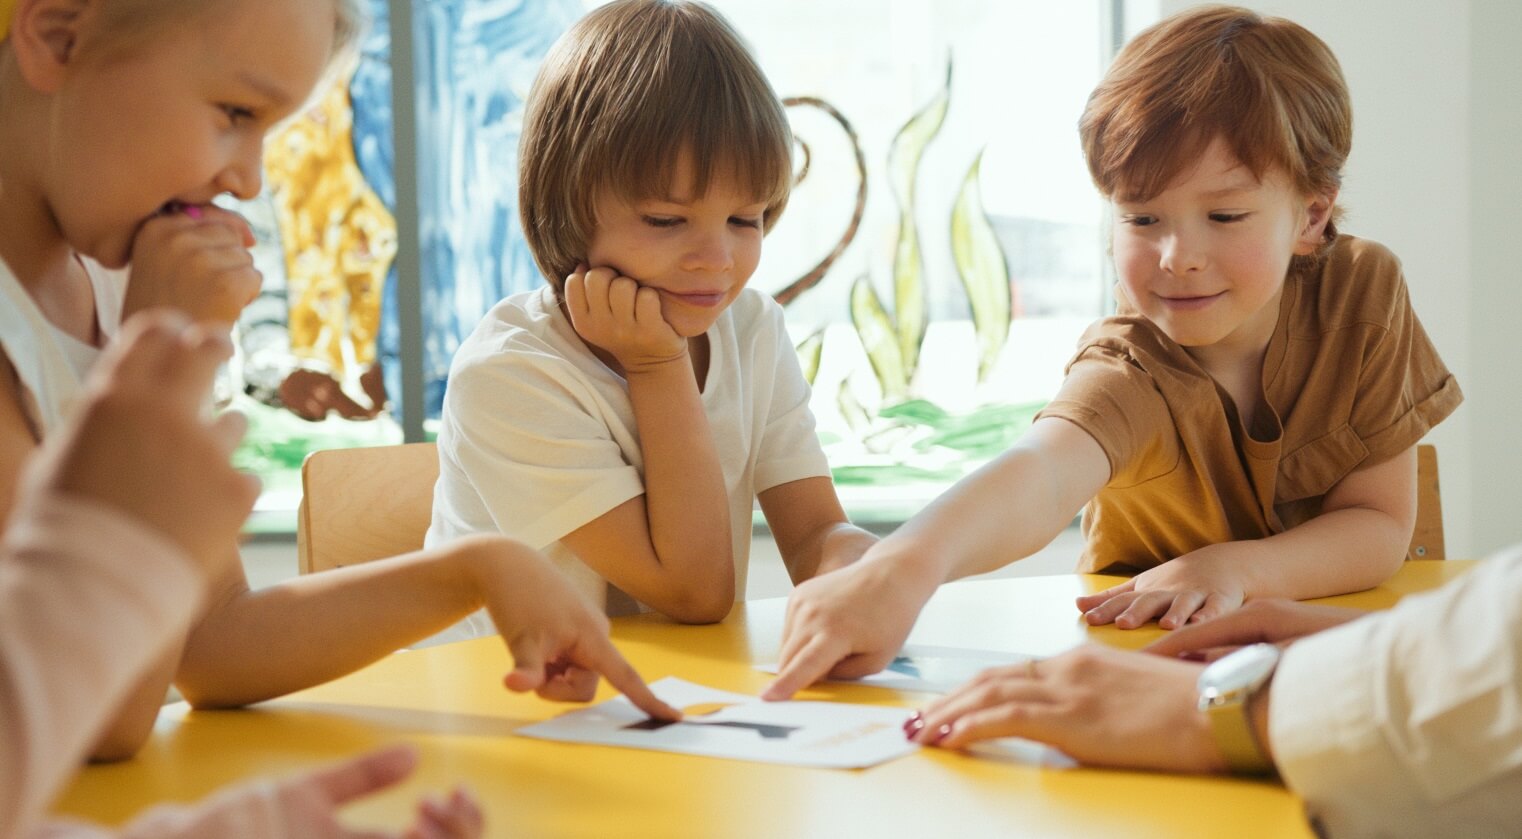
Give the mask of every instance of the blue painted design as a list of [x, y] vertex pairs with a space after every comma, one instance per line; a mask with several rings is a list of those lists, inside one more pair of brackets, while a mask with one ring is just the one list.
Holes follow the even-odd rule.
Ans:
[[[415, 4], [416, 55], [415, 92], [418, 121], [419, 198], [423, 277], [425, 416], [439, 417], [450, 362], [457, 348], [490, 307], [509, 294], [534, 288], [542, 281], [519, 228], [517, 209], [517, 150], [524, 98], [548, 48], [584, 11], [579, 0], [421, 0]], [[386, 0], [368, 0], [373, 21], [352, 86], [356, 154], [365, 177], [391, 207], [395, 201], [389, 30]], [[387, 285], [378, 347], [394, 404], [399, 404], [398, 329], [394, 277]]]

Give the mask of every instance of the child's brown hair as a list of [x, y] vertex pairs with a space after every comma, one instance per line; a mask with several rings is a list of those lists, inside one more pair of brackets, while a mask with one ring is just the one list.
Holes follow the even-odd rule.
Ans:
[[519, 205], [523, 230], [541, 272], [556, 290], [584, 257], [596, 225], [595, 199], [606, 190], [628, 200], [667, 196], [681, 154], [687, 151], [694, 166], [695, 190], [701, 197], [715, 173], [729, 175], [766, 205], [763, 228], [769, 231], [786, 205], [792, 181], [792, 136], [780, 103], [746, 45], [724, 18], [706, 4], [689, 0], [620, 0], [593, 10], [574, 25], [551, 50], [528, 96], [519, 152]]
[[[1280, 168], [1303, 195], [1325, 195], [1339, 190], [1342, 168], [1351, 149], [1352, 121], [1350, 97], [1338, 61], [1324, 42], [1298, 24], [1235, 7], [1207, 6], [1179, 13], [1142, 32], [1126, 45], [1091, 95], [1080, 122], [1080, 135], [1092, 179], [1106, 198], [1140, 202], [1161, 193], [1215, 138], [1222, 138], [1240, 162], [1260, 179], [1270, 168]], [[1326, 224], [1326, 241], [1336, 237], [1335, 223]]]

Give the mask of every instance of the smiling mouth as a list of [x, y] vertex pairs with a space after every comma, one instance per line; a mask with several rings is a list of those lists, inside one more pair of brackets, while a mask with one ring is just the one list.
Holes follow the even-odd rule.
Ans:
[[680, 302], [699, 307], [713, 307], [722, 303], [726, 295], [723, 291], [713, 292], [690, 292], [684, 293], [665, 290], [662, 293]]
[[1225, 291], [1209, 295], [1184, 296], [1173, 297], [1158, 295], [1158, 299], [1166, 306], [1170, 308], [1188, 310], [1203, 308], [1223, 297], [1226, 292]]

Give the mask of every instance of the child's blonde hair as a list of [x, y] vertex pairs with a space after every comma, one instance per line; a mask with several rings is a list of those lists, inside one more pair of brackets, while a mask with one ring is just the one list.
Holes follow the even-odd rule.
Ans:
[[[1235, 7], [1209, 6], [1181, 12], [1140, 33], [1123, 49], [1089, 99], [1080, 121], [1080, 135], [1092, 179], [1106, 198], [1141, 202], [1158, 194], [1217, 137], [1223, 139], [1241, 163], [1260, 179], [1271, 167], [1283, 170], [1303, 195], [1329, 195], [1341, 187], [1341, 170], [1351, 149], [1352, 117], [1349, 93], [1337, 59], [1324, 42], [1298, 24]], [[1326, 242], [1335, 239], [1338, 208], [1326, 227]]]
[[630, 200], [666, 196], [683, 151], [692, 157], [697, 195], [703, 195], [718, 165], [766, 204], [763, 228], [769, 231], [785, 207], [792, 182], [792, 136], [779, 101], [744, 42], [723, 17], [704, 3], [687, 0], [620, 0], [594, 10], [577, 22], [551, 49], [527, 99], [519, 153], [519, 198], [522, 227], [539, 269], [556, 290], [584, 257], [596, 225], [596, 197], [606, 189]]
[[[188, 12], [204, 10], [213, 0], [110, 0], [102, 6], [103, 24], [102, 31], [110, 33], [112, 44], [119, 44], [140, 38], [157, 26], [175, 19], [182, 19]], [[364, 29], [366, 17], [360, 0], [333, 0], [336, 18], [332, 56], [333, 62], [355, 49]], [[8, 34], [16, 0], [0, 0], [0, 41], [4, 41]]]

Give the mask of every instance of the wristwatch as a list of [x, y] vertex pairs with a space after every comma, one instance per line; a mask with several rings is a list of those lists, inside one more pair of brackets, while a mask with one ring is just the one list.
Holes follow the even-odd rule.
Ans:
[[1257, 739], [1247, 712], [1247, 700], [1270, 679], [1280, 658], [1280, 649], [1272, 644], [1260, 643], [1243, 648], [1212, 663], [1200, 674], [1197, 684], [1199, 710], [1207, 715], [1218, 747], [1233, 772], [1248, 774], [1270, 773], [1274, 768]]

